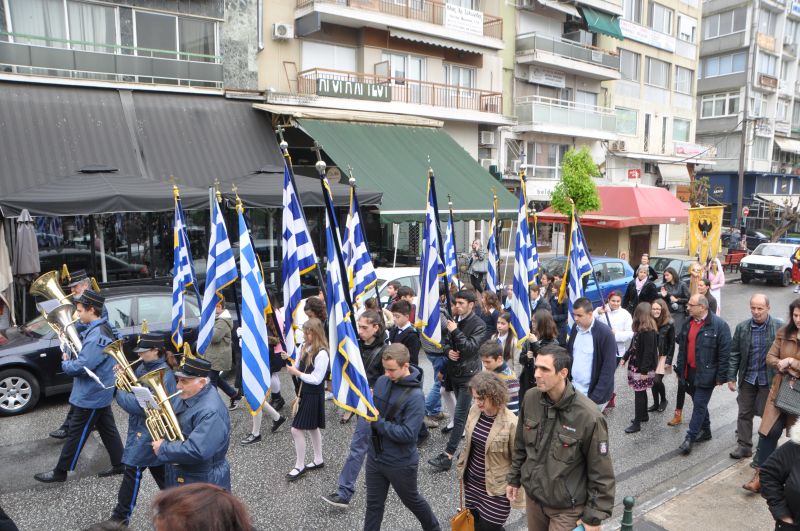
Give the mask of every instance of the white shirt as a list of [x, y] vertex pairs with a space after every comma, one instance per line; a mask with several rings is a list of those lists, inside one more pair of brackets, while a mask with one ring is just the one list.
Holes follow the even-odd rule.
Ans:
[[574, 388], [583, 394], [588, 396], [588, 390], [591, 383], [594, 353], [594, 347], [592, 334], [592, 330], [594, 323], [594, 319], [591, 325], [586, 329], [576, 325], [576, 336], [573, 345], [572, 381]]
[[302, 381], [311, 385], [318, 385], [323, 381], [327, 372], [329, 361], [329, 355], [325, 349], [319, 351], [313, 359], [314, 369], [311, 373], [301, 374], [299, 377]]
[[622, 308], [615, 310], [609, 310], [607, 305], [605, 314], [599, 312], [599, 308], [594, 310], [593, 315], [594, 319], [598, 319], [605, 324], [609, 324], [605, 316], [607, 315], [610, 322], [610, 326], [615, 335], [618, 357], [622, 357], [625, 353], [634, 334], [632, 330], [632, 318], [629, 312]]

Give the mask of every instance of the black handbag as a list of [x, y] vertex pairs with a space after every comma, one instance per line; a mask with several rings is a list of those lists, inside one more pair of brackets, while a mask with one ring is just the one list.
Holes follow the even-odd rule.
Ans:
[[792, 375], [788, 374], [783, 376], [783, 379], [774, 402], [776, 407], [784, 413], [794, 416], [800, 416], [800, 380]]

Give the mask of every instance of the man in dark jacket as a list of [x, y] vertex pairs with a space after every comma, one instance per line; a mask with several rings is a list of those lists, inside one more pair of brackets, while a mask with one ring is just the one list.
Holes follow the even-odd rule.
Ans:
[[407, 348], [401, 344], [391, 344], [384, 349], [382, 356], [385, 375], [376, 382], [373, 395], [374, 404], [379, 413], [379, 419], [371, 424], [372, 438], [366, 465], [367, 502], [364, 526], [365, 531], [380, 530], [389, 486], [393, 487], [403, 504], [416, 516], [423, 530], [439, 531], [440, 525], [429, 504], [419, 493], [417, 479], [419, 457], [417, 447], [417, 438], [424, 418], [424, 395], [422, 390], [421, 373], [410, 365], [410, 357]]
[[734, 393], [738, 389], [737, 401], [738, 407], [737, 434], [738, 447], [729, 454], [732, 459], [739, 459], [752, 456], [753, 416], [762, 416], [775, 371], [766, 365], [766, 355], [775, 339], [777, 330], [784, 324], [781, 320], [770, 316], [770, 307], [768, 298], [765, 294], [757, 293], [750, 298], [751, 318], [739, 323], [736, 327], [731, 345], [728, 374], [728, 388]]
[[473, 291], [461, 290], [454, 295], [453, 313], [457, 321], [447, 319], [444, 324], [447, 332], [444, 336], [444, 351], [448, 353], [448, 361], [446, 367], [446, 377], [456, 397], [456, 406], [454, 416], [454, 422], [445, 451], [427, 462], [437, 471], [445, 471], [451, 469], [453, 457], [459, 446], [472, 400], [471, 392], [468, 387], [469, 382], [474, 375], [481, 371], [482, 366], [478, 351], [485, 332], [485, 322], [473, 312], [477, 298]]
[[709, 311], [708, 300], [702, 295], [696, 294], [691, 296], [687, 304], [690, 319], [683, 327], [677, 339], [679, 347], [677, 362], [675, 369], [677, 376], [686, 382], [686, 388], [693, 401], [693, 410], [686, 438], [679, 448], [685, 456], [691, 452], [693, 443], [706, 441], [712, 438], [708, 406], [714, 387], [728, 382], [731, 335], [727, 323]]
[[614, 374], [617, 364], [617, 348], [613, 332], [608, 326], [593, 317], [591, 300], [582, 297], [575, 300], [573, 304], [573, 316], [575, 321], [570, 332], [567, 349], [572, 361], [570, 375], [574, 388], [589, 398], [602, 410], [611, 399], [614, 392]]

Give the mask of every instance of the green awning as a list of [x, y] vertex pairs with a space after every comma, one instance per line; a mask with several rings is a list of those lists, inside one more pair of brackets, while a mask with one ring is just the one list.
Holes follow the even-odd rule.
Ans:
[[590, 31], [600, 33], [620, 40], [624, 40], [617, 16], [588, 7], [581, 6], [581, 11]]
[[492, 203], [492, 188], [496, 191], [498, 199], [498, 216], [502, 218], [515, 218], [518, 207], [518, 199], [506, 189], [442, 129], [396, 125], [297, 119], [301, 129], [321, 144], [325, 152], [340, 169], [351, 167], [359, 186], [384, 192], [380, 209], [382, 221], [390, 222], [423, 221], [425, 215], [427, 184], [428, 156], [434, 170], [441, 217], [447, 215], [447, 195], [452, 197], [454, 219], [465, 220], [490, 219]]

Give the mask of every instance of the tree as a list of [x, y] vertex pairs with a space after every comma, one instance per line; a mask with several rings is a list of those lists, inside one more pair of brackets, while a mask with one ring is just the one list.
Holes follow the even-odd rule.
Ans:
[[692, 179], [690, 186], [690, 197], [689, 202], [691, 207], [699, 207], [708, 204], [709, 179], [706, 175], [702, 177], [696, 177]]
[[571, 149], [565, 154], [561, 169], [561, 177], [552, 194], [551, 205], [554, 210], [569, 216], [571, 212], [570, 198], [574, 203], [577, 215], [590, 211], [599, 210], [601, 206], [596, 186], [592, 178], [601, 176], [599, 169], [592, 159], [588, 148], [583, 147], [579, 150]]
[[794, 203], [789, 197], [785, 197], [783, 203], [781, 212], [776, 224], [773, 225], [774, 229], [769, 241], [775, 242], [779, 240], [786, 232], [800, 221], [800, 199], [795, 200]]

